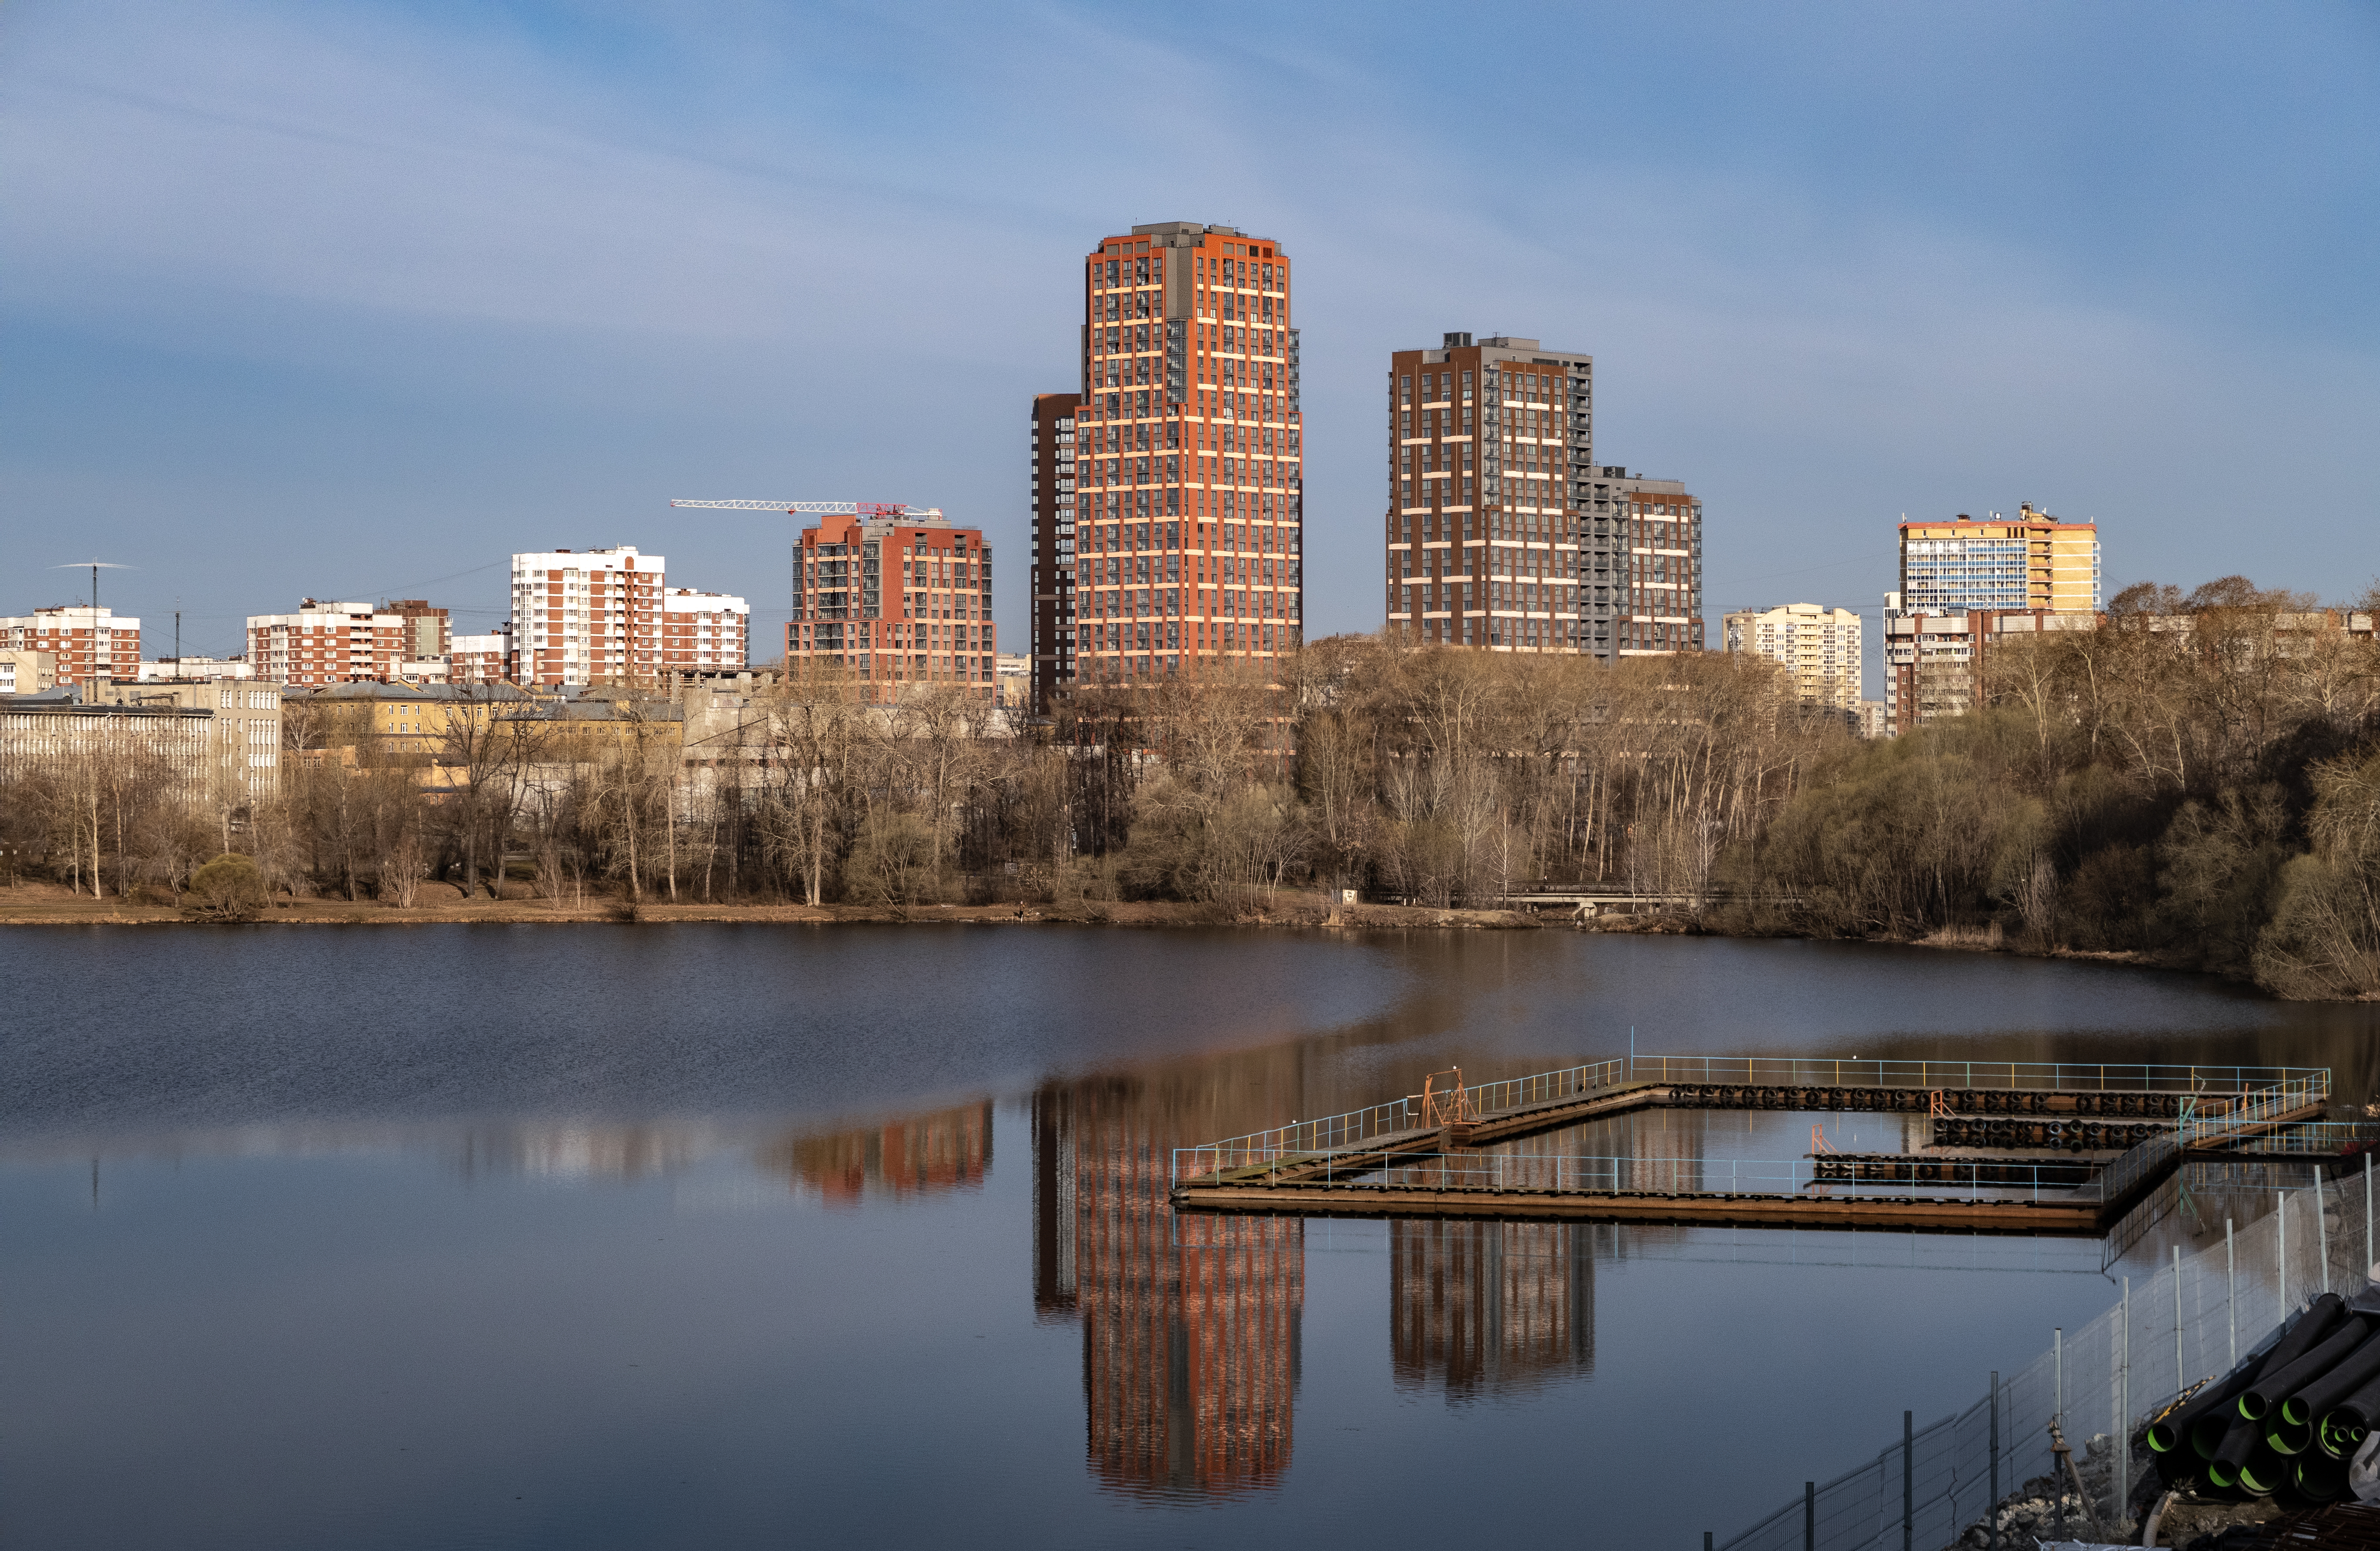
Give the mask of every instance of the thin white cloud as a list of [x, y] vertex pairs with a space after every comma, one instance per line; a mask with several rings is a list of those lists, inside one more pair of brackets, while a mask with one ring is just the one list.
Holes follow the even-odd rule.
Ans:
[[[2190, 283], [2127, 288], [2079, 274], [2074, 253], [2025, 229], [1987, 232], [1748, 164], [1625, 154], [1597, 127], [1604, 102], [1524, 134], [1433, 117], [1407, 62], [1288, 28], [1251, 47], [1217, 45], [1189, 18], [1057, 6], [904, 11], [733, 7], [689, 31], [665, 13], [589, 6], [580, 18], [608, 46], [490, 16], [468, 29], [363, 7], [228, 4], [194, 13], [120, 4], [34, 13], [0, 65], [0, 259], [16, 323], [305, 382], [419, 450], [387, 458], [387, 508], [430, 507], [414, 534], [446, 545], [497, 543], [483, 494], [540, 543], [614, 490], [613, 537], [690, 477], [771, 495], [790, 477], [921, 495], [1004, 524], [1003, 623], [1021, 623], [1024, 397], [1072, 381], [1078, 254], [1101, 233], [1153, 218], [1224, 219], [1281, 239], [1298, 259], [1308, 385], [1313, 619], [1324, 629], [1377, 624], [1381, 376], [1388, 351], [1454, 328], [1528, 334], [1598, 355], [1604, 458], [1689, 479], [1712, 505], [1710, 607], [1738, 604], [1730, 580], [1789, 571], [1798, 556], [1872, 543], [1883, 577], [1898, 511], [2035, 501], [2107, 521], [2110, 576], [2129, 573], [2147, 531], [2169, 573], [2313, 566], [2337, 530], [2267, 537], [2237, 555], [2242, 504], [2370, 509], [2374, 476], [2340, 452], [2380, 403], [2372, 360], [2354, 345], [2283, 340], [2194, 303]], [[371, 531], [332, 535], [310, 524], [333, 473], [225, 436], [174, 492], [306, 547], [308, 574], [370, 575]], [[97, 436], [10, 449], [18, 490], [104, 487], [133, 510], [162, 493]], [[679, 548], [766, 604], [780, 591], [773, 545], [696, 535]], [[177, 406], [195, 427], [221, 412], [194, 394]]]

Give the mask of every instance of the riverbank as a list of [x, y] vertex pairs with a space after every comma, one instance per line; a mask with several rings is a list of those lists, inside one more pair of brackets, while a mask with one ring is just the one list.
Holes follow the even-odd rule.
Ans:
[[[822, 925], [852, 923], [1022, 925], [1061, 923], [1149, 928], [1226, 925], [1294, 928], [1524, 930], [1567, 922], [1567, 917], [1520, 910], [1442, 910], [1386, 904], [1333, 905], [1320, 890], [1283, 890], [1237, 902], [1083, 901], [1063, 905], [860, 905], [736, 904], [625, 900], [603, 896], [557, 901], [512, 890], [509, 898], [464, 899], [453, 885], [425, 885], [414, 906], [322, 898], [277, 899], [256, 925], [591, 924], [712, 922]], [[166, 925], [197, 923], [170, 903], [136, 898], [94, 898], [51, 885], [0, 886], [0, 925]]]
[[[415, 906], [331, 898], [277, 899], [256, 925], [589, 924], [707, 922], [826, 926], [837, 924], [1073, 924], [1148, 929], [1226, 926], [1299, 929], [1522, 931], [1558, 928], [1600, 933], [1753, 937], [1804, 935], [1795, 932], [1720, 925], [1670, 914], [1607, 915], [1582, 919], [1560, 908], [1478, 910], [1377, 903], [1334, 904], [1321, 889], [1282, 889], [1236, 901], [1075, 901], [1068, 904], [802, 905], [648, 900], [636, 904], [606, 895], [553, 901], [516, 885], [501, 898], [466, 898], [453, 885], [423, 885]], [[92, 898], [47, 883], [0, 886], [0, 926], [208, 924], [144, 890], [130, 898]], [[1954, 927], [1920, 939], [1872, 937], [1864, 941], [1905, 947], [2085, 961], [2207, 974], [2201, 967], [2143, 953], [2023, 946], [1994, 931]]]

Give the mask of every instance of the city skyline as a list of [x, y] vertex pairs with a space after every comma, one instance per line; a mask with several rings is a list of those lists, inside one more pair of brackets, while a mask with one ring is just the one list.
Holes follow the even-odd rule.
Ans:
[[[1491, 19], [1484, 43], [1694, 82], [1712, 111], [1597, 124], [1591, 145], [1548, 106], [1443, 122], [1401, 111], [1432, 59], [1431, 31], [1353, 41], [1321, 11], [1278, 18], [1281, 52], [1253, 71], [1221, 45], [1125, 16], [999, 28], [960, 12], [640, 30], [512, 10], [482, 34], [424, 9], [233, 7], [199, 44], [134, 6], [27, 13], [7, 70], [18, 128], [0, 165], [16, 198], [6, 438], [18, 507], [40, 534], [97, 510], [114, 572], [103, 601], [154, 624], [183, 604], [186, 650], [229, 653], [245, 615], [299, 597], [434, 596], [475, 636], [504, 617], [502, 568], [443, 563], [469, 534], [493, 555], [552, 542], [638, 543], [755, 600], [757, 638], [777, 638], [787, 522], [673, 518], [663, 501], [714, 492], [919, 501], [1021, 544], [1029, 496], [1015, 457], [1017, 405], [1074, 377], [1065, 269], [1093, 234], [1181, 214], [1271, 233], [1299, 255], [1305, 323], [1311, 635], [1377, 628], [1377, 374], [1381, 348], [1456, 327], [1527, 330], [1596, 353], [1608, 381], [1603, 440], [1633, 468], [1685, 474], [1715, 515], [1704, 612], [1796, 598], [1875, 611], [1893, 561], [1875, 534], [1894, 519], [2034, 505], [2132, 534], [2155, 522], [2165, 580], [2250, 571], [2268, 585], [2332, 587], [2341, 524], [2371, 505], [2373, 476], [2344, 453], [2374, 405], [2371, 305], [2338, 259], [2369, 245], [2369, 102], [2295, 75], [2253, 116], [2235, 109], [2288, 71], [2358, 79], [2374, 54], [2369, 25], [2339, 6], [2146, 30], [2131, 10], [1947, 18], [1848, 11], [1792, 24], [1736, 11], [1682, 23], [1619, 12]], [[1043, 132], [1026, 104], [986, 94], [984, 62], [1057, 51], [1098, 69], [1133, 58], [1217, 86], [1222, 107], [1287, 101], [1292, 136], [1220, 117], [1213, 140], [1084, 146], [1087, 176], [1026, 186], [1009, 173]], [[863, 137], [807, 108], [791, 135], [753, 102], [858, 103], [846, 63], [897, 46], [905, 72], [864, 99], [901, 132]], [[1389, 189], [1417, 166], [1453, 191], [1448, 219], [1408, 231]], [[961, 217], [993, 233], [1000, 263], [949, 265], [925, 231]], [[10, 614], [74, 597], [73, 574], [15, 578]], [[1000, 624], [1024, 641], [1026, 566], [1007, 567], [995, 597]], [[2236, 513], [2271, 505], [2293, 515], [2248, 550]], [[2107, 591], [2142, 578], [2151, 553], [2118, 539]], [[897, 430], [916, 405], [947, 431], [923, 445]], [[609, 157], [603, 182], [569, 169], [578, 151]], [[1657, 212], [1605, 241], [1614, 209]]]

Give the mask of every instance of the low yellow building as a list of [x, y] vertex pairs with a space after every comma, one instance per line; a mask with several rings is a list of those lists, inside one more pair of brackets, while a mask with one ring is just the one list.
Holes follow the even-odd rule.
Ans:
[[526, 690], [509, 684], [423, 685], [360, 681], [288, 697], [290, 741], [297, 751], [352, 764], [403, 764], [438, 771], [491, 758], [563, 764], [601, 763], [629, 750], [677, 759], [685, 714], [678, 705], [650, 697], [609, 690]]

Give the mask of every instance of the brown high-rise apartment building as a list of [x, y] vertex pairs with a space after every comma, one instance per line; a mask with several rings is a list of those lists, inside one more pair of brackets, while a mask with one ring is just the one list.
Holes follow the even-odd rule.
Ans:
[[1597, 633], [1590, 649], [1606, 659], [1700, 652], [1706, 642], [1702, 607], [1703, 505], [1678, 481], [1633, 476], [1622, 467], [1596, 470], [1586, 525], [1589, 532], [1586, 554], [1589, 624]]
[[1641, 479], [1595, 462], [1593, 357], [1546, 348], [1536, 339], [1448, 333], [1440, 348], [1394, 352], [1389, 378], [1389, 507], [1386, 527], [1386, 614], [1390, 629], [1413, 641], [1507, 651], [1582, 653], [1603, 660], [1700, 648], [1701, 505], [1677, 482]]
[[1302, 636], [1302, 446], [1298, 332], [1293, 322], [1290, 265], [1281, 245], [1226, 227], [1174, 221], [1101, 239], [1086, 258], [1080, 393], [1037, 397], [1035, 409], [1034, 704], [1041, 714], [1076, 680], [1144, 678], [1191, 673], [1214, 659], [1267, 658], [1292, 649]]
[[1073, 393], [1036, 395], [1032, 409], [1032, 485], [1034, 546], [1030, 580], [1030, 711], [1036, 717], [1054, 714], [1056, 697], [1075, 670], [1075, 592], [1077, 411], [1084, 396]]
[[1581, 508], [1574, 483], [1592, 461], [1592, 357], [1544, 349], [1536, 340], [1499, 336], [1475, 344], [1468, 334], [1449, 333], [1441, 348], [1394, 352], [1389, 385], [1388, 616], [1391, 629], [1421, 641], [1534, 652], [1575, 652], [1581, 645]]
[[912, 685], [955, 684], [989, 701], [996, 684], [996, 642], [991, 613], [991, 555], [979, 529], [956, 526], [939, 517], [909, 515], [897, 508], [871, 507], [858, 514], [829, 516], [803, 533], [795, 555], [792, 616], [786, 640], [788, 666], [807, 659], [838, 662], [847, 670], [868, 702], [890, 703]]

